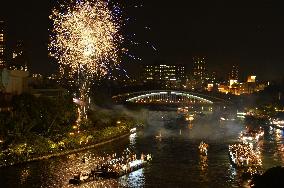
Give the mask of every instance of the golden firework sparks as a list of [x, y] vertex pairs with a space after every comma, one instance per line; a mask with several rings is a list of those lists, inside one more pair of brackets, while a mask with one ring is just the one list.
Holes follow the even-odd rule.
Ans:
[[122, 42], [123, 38], [119, 32], [120, 26], [117, 17], [114, 17], [111, 11], [108, 7], [108, 3], [101, 0], [95, 1], [78, 1], [72, 6], [64, 7], [66, 11], [61, 11], [57, 9], [54, 9], [50, 17], [53, 21], [53, 28], [49, 47], [50, 55], [56, 58], [61, 66], [66, 66], [71, 68], [71, 73], [74, 74], [81, 70], [86, 76], [87, 78], [98, 74], [103, 75], [107, 73], [108, 69], [108, 64], [111, 63], [115, 64], [119, 62], [118, 53], [119, 50], [118, 45]]

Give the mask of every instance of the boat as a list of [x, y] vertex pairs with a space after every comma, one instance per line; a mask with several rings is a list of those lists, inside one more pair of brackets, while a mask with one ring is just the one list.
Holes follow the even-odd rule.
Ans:
[[[111, 163], [105, 164], [103, 164], [96, 169], [88, 173], [79, 173], [74, 175], [74, 177], [69, 180], [69, 184], [79, 185], [80, 184], [88, 182], [97, 180], [103, 178], [108, 179], [112, 178], [115, 179], [145, 167], [152, 159], [151, 155], [149, 154], [144, 157], [143, 153], [142, 155], [141, 153], [141, 159], [137, 160], [133, 160], [125, 164], [116, 165], [117, 168], [114, 169], [115, 164]], [[112, 160], [116, 162], [116, 159]]]
[[69, 180], [69, 184], [79, 185], [80, 184], [84, 182], [89, 182], [91, 179], [92, 176], [92, 180], [95, 180], [95, 177], [93, 176], [90, 175], [92, 174], [77, 173], [79, 174], [75, 174], [74, 177]]
[[271, 117], [270, 121], [270, 125], [274, 128], [284, 130], [284, 120], [278, 119], [280, 118], [277, 118], [273, 119], [275, 118], [272, 119]]
[[229, 145], [229, 158], [232, 165], [233, 166], [237, 168], [242, 168], [257, 167], [261, 166], [262, 162], [260, 157], [259, 152], [254, 151], [251, 146], [250, 144], [241, 143], [237, 143], [235, 144]]
[[243, 143], [253, 143], [257, 142], [261, 139], [263, 138], [264, 134], [264, 130], [261, 128], [257, 129], [259, 130], [251, 129], [246, 129], [246, 130], [241, 132], [240, 135], [240, 139], [241, 139]]
[[201, 155], [205, 155], [206, 157], [208, 149], [208, 144], [207, 144], [202, 141], [201, 142], [198, 148], [199, 148], [200, 152]]
[[115, 179], [125, 175], [129, 173], [133, 172], [142, 168], [147, 164], [147, 161], [137, 160], [133, 161], [129, 164], [129, 167], [122, 169], [118, 171], [109, 171], [107, 170], [101, 171], [95, 175], [99, 176], [97, 177], [108, 178], [113, 178]]

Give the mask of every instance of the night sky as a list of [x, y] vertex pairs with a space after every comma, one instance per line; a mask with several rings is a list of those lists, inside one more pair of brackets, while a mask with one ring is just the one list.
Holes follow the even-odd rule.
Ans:
[[[261, 79], [282, 79], [282, 74], [284, 66], [284, 14], [283, 7], [275, 1], [214, 1], [210, 0], [206, 1], [198, 1], [182, 0], [178, 1], [154, 0], [135, 1], [133, 0], [124, 0], [124, 4], [143, 4], [143, 8], [129, 8], [130, 6], [125, 11], [132, 20], [127, 29], [128, 35], [135, 33], [135, 39], [141, 44], [137, 47], [129, 47], [133, 54], [141, 58], [142, 62], [126, 59], [130, 67], [137, 67], [137, 64], [141, 64], [159, 62], [170, 64], [185, 64], [189, 69], [192, 65], [192, 56], [204, 56], [206, 57], [209, 70], [213, 70], [225, 76], [234, 63], [240, 66], [241, 76], [245, 76], [248, 74], [255, 74]], [[38, 71], [54, 70], [54, 66], [51, 62], [47, 55], [48, 31], [50, 24], [48, 17], [54, 0], [30, 0], [28, 1], [10, 0], [1, 5], [0, 17], [7, 20], [7, 25], [9, 29], [10, 39], [23, 39], [29, 51], [29, 55], [33, 70]], [[134, 68], [130, 68], [129, 72], [133, 72]], [[150, 27], [151, 29], [144, 29]]]

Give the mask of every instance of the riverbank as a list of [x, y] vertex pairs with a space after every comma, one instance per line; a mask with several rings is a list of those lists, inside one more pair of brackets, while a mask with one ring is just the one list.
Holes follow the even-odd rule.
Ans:
[[[59, 150], [57, 146], [57, 150], [52, 144], [53, 150], [52, 148], [47, 152], [31, 154], [28, 153], [30, 147], [25, 143], [21, 145], [25, 145], [25, 151], [19, 154], [13, 153], [10, 151], [6, 153], [1, 152], [0, 167], [10, 166], [30, 162], [48, 159], [55, 157], [71, 154], [97, 147], [126, 137], [130, 135], [130, 127], [121, 126], [119, 127], [109, 127], [101, 131], [96, 132], [94, 135], [88, 135], [92, 137], [92, 141], [82, 143], [81, 139], [87, 136], [81, 136], [77, 139], [71, 141], [77, 140], [76, 141], [80, 140], [76, 145], [67, 143], [64, 149], [60, 148]], [[59, 145], [64, 141], [60, 141], [57, 145]]]
[[30, 159], [25, 162], [31, 162], [45, 159], [49, 159], [49, 158], [61, 156], [70, 154], [75, 153], [86, 150], [94, 148], [105, 144], [110, 143], [114, 141], [119, 140], [126, 137], [130, 135], [130, 132], [126, 133], [122, 135], [105, 141], [101, 141], [101, 142], [84, 147], [83, 147], [76, 149], [66, 151], [52, 154], [40, 157]]

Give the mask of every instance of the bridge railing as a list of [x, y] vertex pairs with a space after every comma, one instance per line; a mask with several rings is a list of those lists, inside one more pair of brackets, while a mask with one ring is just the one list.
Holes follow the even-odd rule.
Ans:
[[143, 91], [128, 93], [123, 94], [115, 96], [113, 96], [114, 101], [127, 102], [134, 102], [138, 100], [142, 100], [144, 99], [149, 102], [148, 98], [151, 99], [151, 102], [156, 102], [159, 100], [165, 100], [177, 102], [176, 100], [179, 99], [183, 99], [182, 101], [189, 100], [193, 99], [204, 103], [211, 103], [209, 104], [216, 103], [221, 103], [219, 102], [225, 103], [229, 103], [230, 101], [216, 97], [194, 92], [179, 91], [171, 90], [152, 90], [148, 91]]

